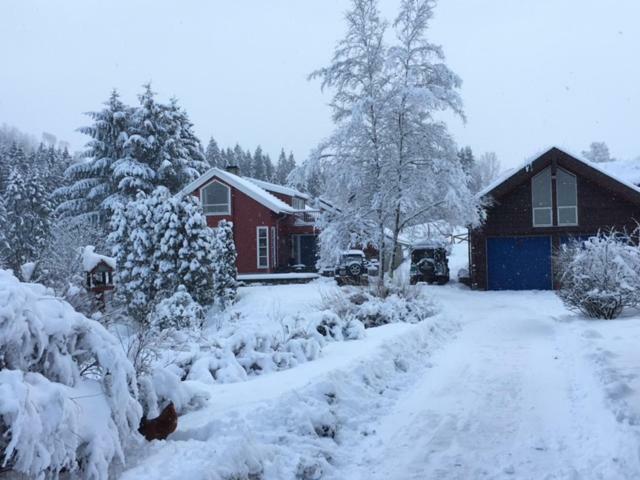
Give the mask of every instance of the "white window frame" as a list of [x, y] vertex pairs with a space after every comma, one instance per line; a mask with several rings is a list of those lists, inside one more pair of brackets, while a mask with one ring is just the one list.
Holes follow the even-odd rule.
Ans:
[[[559, 206], [559, 182], [556, 173], [556, 194], [557, 212], [557, 216], [558, 226], [579, 226], [578, 213], [578, 193], [577, 176], [574, 174], [562, 168], [557, 168], [563, 172], [568, 175], [574, 178], [576, 187], [575, 190], [575, 206]], [[576, 223], [561, 223], [560, 218], [560, 209], [575, 209], [575, 213]]]
[[[265, 226], [257, 226], [256, 229], [256, 251], [257, 269], [269, 269], [270, 264], [269, 261], [270, 254], [269, 249], [270, 245], [269, 232], [269, 227]], [[264, 232], [264, 236], [263, 238], [266, 242], [266, 258], [264, 257], [261, 258], [260, 251], [261, 232]], [[266, 263], [261, 264], [261, 259], [266, 260]]]
[[[533, 177], [531, 179], [531, 195], [532, 217], [532, 223], [534, 228], [538, 228], [551, 227], [553, 226], [553, 178], [550, 171], [550, 179], [551, 185], [549, 197], [550, 202], [550, 207], [534, 207], [534, 179], [539, 176], [546, 172], [551, 167], [547, 167]], [[535, 220], [536, 218], [535, 212], [540, 210], [545, 210], [549, 211], [550, 215], [551, 223], [547, 224], [537, 224]]]
[[292, 206], [294, 209], [301, 210], [305, 210], [306, 206], [306, 202], [305, 199], [298, 197], [292, 197]]
[[[231, 188], [230, 186], [216, 180], [210, 182], [204, 186], [200, 190], [200, 201], [203, 212], [206, 216], [224, 216], [231, 215]], [[226, 188], [227, 192], [227, 200], [226, 204], [210, 204], [205, 205], [204, 200], [204, 190], [208, 187], [214, 184], [214, 182]], [[220, 206], [225, 205], [227, 208], [225, 212], [205, 212], [205, 206]]]

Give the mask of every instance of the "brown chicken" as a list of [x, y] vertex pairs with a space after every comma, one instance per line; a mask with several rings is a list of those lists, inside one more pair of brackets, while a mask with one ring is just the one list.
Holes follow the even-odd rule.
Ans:
[[139, 432], [145, 437], [147, 441], [156, 440], [162, 440], [166, 439], [168, 435], [172, 433], [176, 430], [178, 422], [178, 416], [172, 401], [164, 408], [158, 417], [150, 420], [143, 416], [140, 423]]

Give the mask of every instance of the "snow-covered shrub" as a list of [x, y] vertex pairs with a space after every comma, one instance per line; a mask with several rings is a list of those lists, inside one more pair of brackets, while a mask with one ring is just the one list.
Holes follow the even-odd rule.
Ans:
[[558, 278], [559, 286], [558, 295], [569, 309], [578, 311], [591, 318], [613, 319], [620, 315], [624, 308], [640, 305], [640, 248], [636, 245], [632, 244], [628, 236], [611, 231], [606, 233], [601, 232], [585, 241], [573, 241], [561, 247], [556, 256], [556, 263], [559, 271]]
[[327, 310], [311, 315], [318, 318], [314, 318], [316, 331], [324, 337], [338, 341], [353, 340], [363, 338], [365, 333], [365, 328], [363, 323], [355, 317], [352, 313], [348, 313], [344, 316], [340, 316], [334, 312]]
[[177, 290], [172, 296], [161, 301], [157, 305], [154, 312], [151, 317], [150, 328], [157, 331], [161, 331], [173, 329], [178, 330], [185, 329], [201, 329], [205, 315], [202, 306], [195, 302], [184, 286], [180, 285]]
[[88, 319], [40, 285], [21, 283], [7, 271], [0, 270], [0, 465], [23, 473], [33, 478], [55, 477], [62, 469], [74, 472], [85, 478], [107, 478], [109, 466], [114, 460], [124, 461], [123, 443], [136, 436], [141, 415], [134, 369], [115, 338], [98, 323]]
[[386, 297], [381, 297], [365, 290], [344, 288], [323, 295], [320, 309], [333, 312], [344, 322], [354, 319], [362, 323], [366, 329], [390, 323], [404, 322], [416, 323], [434, 315], [437, 310], [432, 301], [422, 295], [420, 291], [413, 287], [403, 287], [401, 290], [390, 289]]

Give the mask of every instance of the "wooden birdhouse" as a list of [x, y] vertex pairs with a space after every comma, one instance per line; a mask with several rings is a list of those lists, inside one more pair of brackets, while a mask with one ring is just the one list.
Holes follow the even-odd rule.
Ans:
[[88, 246], [83, 249], [82, 256], [83, 267], [86, 277], [86, 288], [95, 295], [97, 301], [104, 307], [111, 293], [115, 288], [114, 282], [115, 264], [115, 258], [109, 257], [95, 253], [93, 246]]

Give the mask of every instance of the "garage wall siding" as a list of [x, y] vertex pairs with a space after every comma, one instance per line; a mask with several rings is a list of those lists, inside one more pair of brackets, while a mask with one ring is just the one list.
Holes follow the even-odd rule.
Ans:
[[[470, 271], [473, 287], [479, 289], [488, 289], [487, 248], [487, 237], [508, 237], [551, 236], [553, 249], [558, 248], [562, 239], [568, 236], [590, 235], [601, 229], [633, 230], [636, 226], [635, 219], [640, 220], [640, 195], [634, 198], [628, 190], [617, 182], [593, 170], [559, 150], [553, 149], [533, 162], [530, 169], [514, 176], [513, 183], [498, 187], [494, 190], [493, 205], [487, 209], [487, 219], [482, 228], [470, 230]], [[531, 185], [531, 178], [549, 165], [555, 170], [561, 167], [577, 176], [578, 200], [578, 226], [534, 228], [532, 224]], [[554, 194], [554, 223], [557, 223], [555, 201]]]

